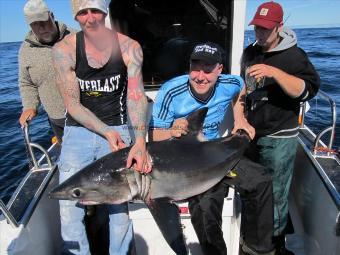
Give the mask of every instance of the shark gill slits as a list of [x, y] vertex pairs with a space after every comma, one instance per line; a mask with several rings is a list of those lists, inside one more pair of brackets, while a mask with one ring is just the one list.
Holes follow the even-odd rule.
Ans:
[[72, 196], [75, 198], [79, 198], [81, 194], [81, 193], [80, 189], [76, 188], [72, 190]]

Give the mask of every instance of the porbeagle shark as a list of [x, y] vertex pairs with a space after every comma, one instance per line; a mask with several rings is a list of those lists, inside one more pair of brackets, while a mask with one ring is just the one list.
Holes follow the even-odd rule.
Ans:
[[[93, 162], [75, 174], [55, 188], [50, 193], [50, 197], [63, 200], [75, 200], [85, 204], [89, 202], [115, 204], [126, 202], [135, 199], [142, 199], [147, 205], [167, 242], [177, 254], [183, 254], [176, 245], [176, 240], [181, 231], [179, 224], [174, 224], [174, 217], [171, 211], [164, 210], [168, 202], [184, 200], [206, 191], [221, 181], [240, 159], [250, 140], [248, 135], [243, 132], [209, 141], [202, 141], [201, 131], [208, 108], [201, 108], [187, 117], [189, 130], [187, 135], [181, 137], [163, 141], [147, 143], [147, 149], [152, 159], [153, 166], [151, 172], [143, 175], [132, 168], [126, 168], [126, 162], [130, 147], [111, 153]], [[175, 216], [175, 221], [179, 220], [179, 216]]]

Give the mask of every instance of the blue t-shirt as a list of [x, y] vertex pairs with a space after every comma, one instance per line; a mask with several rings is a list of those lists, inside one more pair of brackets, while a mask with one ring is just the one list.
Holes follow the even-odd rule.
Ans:
[[240, 93], [244, 85], [242, 78], [238, 76], [232, 75], [221, 74], [218, 79], [210, 97], [205, 101], [200, 100], [194, 96], [190, 89], [189, 76], [187, 75], [180, 76], [172, 79], [163, 84], [158, 93], [153, 108], [150, 124], [151, 128], [164, 128], [166, 129], [171, 127], [175, 119], [187, 117], [191, 113], [203, 107], [208, 107], [207, 115], [204, 121], [203, 130], [205, 137], [209, 140], [220, 137], [219, 127], [224, 117], [226, 111], [233, 98]]

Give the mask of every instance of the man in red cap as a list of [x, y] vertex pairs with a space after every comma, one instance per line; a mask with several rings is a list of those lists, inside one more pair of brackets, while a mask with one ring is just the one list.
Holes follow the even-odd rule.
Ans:
[[291, 181], [297, 145], [298, 125], [298, 119], [300, 103], [308, 100], [315, 96], [320, 85], [320, 78], [304, 51], [297, 47], [297, 41], [295, 33], [291, 30], [283, 26], [283, 10], [280, 4], [271, 1], [264, 3], [259, 6], [253, 19], [249, 24], [254, 26], [256, 41], [245, 49], [242, 58], [242, 74], [245, 78], [247, 91], [246, 101], [248, 122], [256, 129], [256, 136], [252, 143], [248, 153], [252, 159], [266, 166], [273, 179], [274, 209], [274, 233], [276, 244], [276, 254], [293, 254], [285, 249], [285, 230], [288, 214], [288, 197]]

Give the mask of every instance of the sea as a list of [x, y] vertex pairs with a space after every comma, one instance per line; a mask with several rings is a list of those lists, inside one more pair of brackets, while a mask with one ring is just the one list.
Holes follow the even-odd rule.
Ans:
[[[22, 42], [12, 42], [8, 43], [0, 43], [0, 156], [0, 198], [6, 203], [28, 170], [27, 152], [24, 143], [23, 132], [18, 122], [22, 108], [18, 84], [18, 51]], [[322, 82], [321, 89], [329, 95], [339, 108], [336, 119], [340, 120], [340, 28], [306, 28], [304, 29], [293, 29], [297, 34], [299, 47], [303, 48], [306, 52], [320, 75]], [[329, 102], [317, 97], [310, 102], [310, 108], [306, 116], [306, 123], [316, 133], [325, 128], [331, 125], [331, 114]], [[30, 126], [30, 133], [32, 141], [41, 145], [47, 149], [51, 144], [52, 133], [47, 122], [47, 115], [41, 107], [38, 115], [32, 122]], [[337, 121], [338, 127], [336, 131], [334, 147], [337, 151], [340, 147], [340, 128], [339, 121]], [[254, 40], [253, 31], [245, 31], [245, 46]]]

